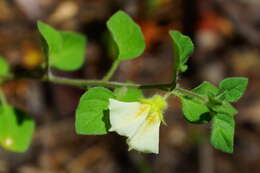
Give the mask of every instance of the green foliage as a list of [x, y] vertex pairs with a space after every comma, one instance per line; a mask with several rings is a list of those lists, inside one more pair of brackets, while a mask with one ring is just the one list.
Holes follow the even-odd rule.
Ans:
[[217, 87], [208, 82], [204, 81], [204, 82], [192, 90], [194, 92], [200, 95], [208, 97], [210, 96], [214, 96], [218, 94], [219, 90]]
[[51, 56], [58, 54], [62, 49], [62, 37], [59, 32], [50, 26], [40, 21], [37, 22], [38, 29], [40, 33], [44, 40], [45, 42], [46, 40], [47, 45], [46, 45], [48, 49], [48, 55], [50, 60], [48, 61], [52, 61], [51, 59], [55, 58], [56, 57], [51, 58]]
[[138, 56], [142, 54], [145, 48], [145, 43], [144, 38], [142, 32], [140, 28], [126, 13], [122, 11], [119, 11], [116, 13], [108, 20], [107, 25], [108, 28], [112, 34], [113, 38], [115, 41], [118, 47], [119, 51], [118, 60], [124, 60], [136, 58]]
[[[192, 123], [207, 123], [212, 118], [210, 114], [209, 115], [210, 109], [207, 104], [203, 101], [197, 98], [183, 95], [181, 98], [182, 105], [182, 109], [185, 119]], [[203, 97], [207, 98], [210, 96], [215, 95], [217, 94], [219, 89], [213, 85], [208, 82], [204, 82], [192, 90], [195, 94], [201, 95]]]
[[77, 33], [71, 32], [60, 32], [61, 36], [62, 34], [63, 42], [63, 50], [57, 55], [56, 62], [54, 59], [53, 65], [54, 63], [56, 67], [60, 69], [69, 71], [79, 69], [84, 64], [85, 58], [85, 52], [86, 42], [85, 37]]
[[209, 100], [207, 104], [207, 105], [210, 110], [210, 114], [212, 117], [211, 141], [211, 144], [216, 148], [224, 152], [232, 153], [233, 152], [233, 148], [234, 128], [235, 124], [233, 116], [238, 113], [236, 109], [229, 103], [227, 102], [231, 100], [220, 99], [219, 94], [220, 92], [221, 94], [227, 83], [225, 81], [224, 84], [220, 82], [220, 89], [219, 89], [213, 85], [208, 82], [204, 82], [198, 87], [192, 90], [195, 91], [201, 95], [206, 96]]
[[108, 53], [109, 57], [111, 57], [112, 58], [117, 56], [118, 54], [118, 49], [117, 45], [112, 37], [112, 36], [109, 31], [107, 31], [103, 33], [102, 38], [103, 43], [106, 45], [106, 50]]
[[185, 96], [183, 96], [182, 98], [181, 96], [182, 107], [182, 111], [184, 115], [185, 119], [192, 123], [206, 123], [209, 121], [210, 117], [208, 113], [209, 111], [208, 107], [201, 101], [197, 99]]
[[24, 113], [16, 109], [9, 105], [3, 104], [0, 107], [0, 144], [6, 149], [15, 152], [25, 152], [28, 148], [30, 145], [32, 138], [35, 126], [35, 122], [29, 117]]
[[[234, 125], [235, 127], [234, 115], [238, 113], [237, 110], [227, 101], [230, 101], [230, 98], [240, 98], [246, 86], [246, 84], [241, 81], [243, 87], [238, 87], [238, 83], [235, 84], [229, 80], [227, 81], [223, 80], [224, 82], [220, 83], [220, 89], [208, 82], [204, 82], [197, 87], [192, 90], [194, 97], [188, 96], [183, 95], [180, 97], [182, 102], [182, 109], [185, 119], [192, 123], [206, 123], [212, 119], [211, 140], [211, 144], [216, 148], [224, 152], [232, 153], [233, 151]], [[222, 97], [218, 97], [223, 93], [229, 93], [228, 97], [224, 97], [224, 99], [224, 101]], [[195, 95], [202, 97], [204, 101], [198, 99]], [[233, 92], [234, 88], [240, 88], [235, 90]], [[237, 90], [240, 90], [239, 95]], [[236, 80], [238, 78], [233, 78]]]
[[132, 88], [123, 87], [121, 88], [117, 88], [114, 90], [114, 94], [115, 94], [117, 100], [125, 102], [132, 102], [137, 101], [144, 97], [142, 91], [140, 89]]
[[70, 32], [58, 31], [56, 30], [50, 26], [44, 23], [39, 21], [37, 24], [38, 25], [38, 29], [41, 35], [44, 39], [46, 44], [45, 47], [47, 47], [47, 52], [48, 62], [50, 66], [56, 68], [60, 70], [69, 71], [77, 70], [78, 69], [84, 64], [85, 56], [86, 38], [82, 35], [74, 32]]
[[[144, 85], [119, 82], [108, 82], [122, 60], [134, 59], [142, 54], [145, 48], [145, 41], [141, 29], [127, 14], [122, 11], [117, 11], [107, 22], [107, 26], [111, 34], [110, 37], [104, 37], [109, 44], [109, 48], [114, 55], [117, 49], [118, 56], [111, 68], [102, 80], [77, 80], [55, 77], [49, 78], [48, 82], [61, 83], [83, 87], [101, 86], [114, 88], [114, 92], [108, 89], [101, 87], [91, 88], [81, 96], [76, 112], [75, 130], [78, 134], [87, 135], [100, 135], [108, 133], [110, 127], [109, 116], [109, 107], [114, 104], [118, 106], [115, 112], [116, 120], [119, 116], [120, 121], [116, 121], [115, 124], [119, 124], [120, 129], [127, 132], [133, 129], [141, 127], [139, 123], [143, 121], [148, 124], [142, 132], [146, 131], [149, 144], [154, 143], [153, 150], [157, 153], [156, 147], [158, 143], [156, 134], [149, 130], [148, 125], [153, 130], [159, 130], [158, 126], [164, 119], [162, 110], [168, 105], [165, 100], [170, 94], [174, 94], [180, 98], [182, 105], [182, 111], [186, 120], [192, 123], [207, 123], [211, 121], [212, 125], [211, 132], [211, 144], [216, 148], [224, 152], [232, 153], [234, 140], [235, 116], [238, 112], [230, 103], [239, 100], [244, 93], [248, 83], [248, 79], [240, 77], [223, 79], [217, 87], [208, 82], [204, 82], [192, 90], [188, 90], [180, 88], [177, 82], [178, 74], [187, 70], [187, 61], [194, 50], [194, 46], [191, 39], [177, 31], [170, 31], [169, 33], [173, 44], [174, 58], [173, 79], [170, 84]], [[85, 37], [79, 34], [72, 32], [59, 31], [42, 22], [37, 22], [38, 29], [41, 34], [45, 53], [47, 57], [45, 64], [51, 67], [66, 71], [71, 71], [79, 69], [84, 63], [86, 41]], [[22, 112], [8, 105], [3, 92], [0, 89], [0, 145], [8, 150], [16, 152], [24, 152], [29, 146], [32, 139], [35, 123], [34, 121]], [[150, 105], [139, 105], [145, 102], [135, 103], [121, 103], [124, 102], [137, 102], [141, 99], [146, 101], [152, 99], [144, 99], [143, 92], [141, 89], [159, 89], [167, 92], [164, 97], [158, 96], [159, 102], [153, 99]], [[0, 77], [9, 73], [9, 64], [0, 56]], [[131, 117], [131, 114], [135, 115], [148, 115], [155, 110], [153, 116], [160, 115], [160, 120], [157, 116], [157, 125], [151, 125], [155, 119]], [[111, 98], [121, 101], [109, 104], [109, 98]], [[122, 114], [129, 118], [125, 121]], [[147, 145], [148, 143], [143, 141], [142, 145]], [[154, 0], [150, 4], [156, 4]], [[9, 78], [16, 77], [15, 74]], [[3, 82], [0, 78], [0, 83]]]
[[[3, 76], [8, 74], [10, 70], [9, 64], [8, 64], [4, 58], [0, 56], [0, 76]], [[2, 82], [1, 78], [0, 80], [0, 84]]]
[[110, 125], [109, 123], [108, 116], [108, 110], [109, 98], [114, 98], [114, 94], [109, 90], [105, 88], [100, 87], [96, 87], [90, 89], [84, 93], [80, 99], [79, 105], [78, 106], [76, 110], [76, 131], [78, 134], [89, 135], [97, 135], [106, 134]]
[[175, 82], [177, 79], [179, 70], [181, 72], [182, 72], [186, 71], [188, 67], [187, 67], [186, 63], [188, 60], [189, 56], [193, 53], [194, 47], [194, 46], [190, 38], [189, 37], [184, 35], [178, 31], [174, 31], [172, 29], [169, 33], [171, 37], [173, 42], [174, 58], [174, 80]]
[[243, 94], [246, 88], [248, 83], [248, 79], [246, 78], [238, 77], [236, 78], [227, 78], [220, 82], [220, 86], [219, 84], [221, 90], [221, 94], [223, 94], [225, 99], [226, 100], [230, 102], [234, 102], [240, 99], [240, 98]]
[[215, 104], [211, 105], [211, 109], [216, 112], [218, 113], [227, 114], [231, 116], [233, 116], [237, 114], [238, 112], [231, 104], [225, 101], [224, 101], [220, 104]]
[[234, 117], [226, 114], [217, 113], [219, 114], [215, 114], [212, 121], [212, 126], [211, 139], [211, 144], [216, 148], [224, 152], [232, 153], [233, 151], [234, 132], [235, 124]]

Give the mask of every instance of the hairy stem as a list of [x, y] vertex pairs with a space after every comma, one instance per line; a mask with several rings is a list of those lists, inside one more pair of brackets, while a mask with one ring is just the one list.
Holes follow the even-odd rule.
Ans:
[[119, 61], [118, 59], [114, 61], [111, 67], [105, 76], [104, 75], [103, 81], [109, 81], [110, 79], [113, 75], [117, 69], [120, 63], [120, 59]]
[[112, 88], [123, 87], [138, 88], [141, 86], [138, 84], [125, 83], [119, 82], [115, 82], [99, 80], [91, 80], [73, 79], [65, 78], [61, 77], [49, 76], [50, 77], [45, 77], [41, 80], [46, 81], [48, 81], [52, 83], [68, 85], [79, 87], [84, 89], [90, 87], [96, 86], [100, 86]]
[[180, 94], [198, 98], [199, 99], [205, 102], [208, 102], [208, 98], [204, 97], [193, 92], [182, 88], [178, 87], [171, 91], [172, 84], [158, 84], [144, 85], [131, 83], [117, 82], [112, 81], [96, 80], [73, 79], [61, 77], [57, 77], [52, 75], [46, 75], [42, 78], [41, 79], [33, 78], [30, 76], [23, 76], [19, 77], [12, 75], [8, 75], [6, 76], [0, 76], [0, 79], [2, 79], [5, 81], [17, 79], [21, 78], [26, 79], [37, 80], [59, 84], [68, 85], [78, 87], [83, 89], [87, 89], [89, 87], [99, 86], [111, 88], [125, 87], [132, 88], [137, 88], [145, 90], [150, 89], [157, 89], [169, 92], [170, 93], [177, 96]]
[[18, 76], [10, 75], [0, 76], [0, 79], [4, 79], [2, 80], [7, 81], [18, 79], [24, 79], [37, 80], [59, 84], [68, 85], [77, 87], [85, 89], [86, 88], [96, 86], [101, 86], [110, 88], [127, 87], [131, 88], [150, 89], [158, 89], [166, 91], [168, 91], [170, 84], [162, 84], [148, 85], [144, 85], [131, 83], [117, 82], [112, 81], [94, 80], [72, 79], [63, 77], [59, 77], [52, 75], [48, 75], [50, 74], [46, 75], [42, 78], [39, 78], [37, 79], [30, 76]]
[[172, 92], [174, 95], [178, 96], [178, 93], [188, 96], [194, 97], [199, 99], [205, 102], [208, 102], [209, 101], [208, 98], [204, 97], [193, 92], [185, 89], [184, 88], [176, 87]]

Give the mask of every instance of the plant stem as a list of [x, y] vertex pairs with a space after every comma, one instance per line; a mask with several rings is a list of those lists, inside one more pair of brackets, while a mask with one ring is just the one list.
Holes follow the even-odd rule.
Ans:
[[154, 84], [152, 85], [140, 85], [139, 88], [142, 89], [159, 89], [165, 91], [169, 91], [171, 86], [171, 84]]
[[163, 96], [163, 100], [164, 98], [165, 102], [172, 93], [171, 92], [166, 92]]
[[116, 59], [113, 63], [111, 67], [107, 73], [102, 80], [103, 81], [109, 81], [110, 79], [113, 75], [117, 69], [121, 61], [118, 59]]
[[209, 101], [208, 98], [204, 97], [193, 92], [179, 87], [175, 88], [172, 92], [174, 95], [178, 95], [174, 93], [176, 92], [181, 93], [181, 94], [197, 98], [205, 102], [208, 102]]
[[22, 79], [39, 80], [41, 81], [67, 85], [74, 86], [85, 89], [85, 88], [90, 87], [96, 86], [100, 86], [112, 88], [123, 87], [135, 88], [144, 89], [158, 89], [166, 91], [169, 89], [167, 87], [171, 84], [164, 84], [148, 85], [144, 85], [131, 83], [117, 82], [111, 81], [93, 80], [73, 79], [61, 77], [57, 77], [52, 75], [47, 74], [49, 75], [45, 75], [43, 78], [39, 79], [33, 78], [29, 76], [25, 76], [19, 77], [12, 75], [10, 75], [0, 76], [0, 79], [4, 79], [2, 80], [7, 81], [18, 79]]
[[96, 86], [100, 86], [112, 88], [123, 87], [138, 88], [141, 86], [138, 84], [125, 83], [119, 82], [112, 82], [100, 80], [90, 80], [72, 79], [60, 77], [50, 76], [49, 77], [45, 77], [41, 80], [44, 81], [48, 81], [53, 83], [69, 85], [78, 87], [83, 88], [91, 87]]
[[[61, 84], [79, 87], [80, 88], [85, 89], [89, 87], [99, 86], [111, 88], [126, 87], [130, 88], [149, 89], [157, 89], [165, 91], [174, 95], [179, 96], [179, 94], [185, 95], [188, 96], [195, 97], [205, 102], [208, 102], [208, 98], [204, 97], [193, 92], [179, 87], [176, 87], [174, 90], [170, 91], [172, 85], [170, 84], [159, 84], [145, 85], [129, 83], [99, 80], [91, 80], [73, 79], [61, 77], [57, 77], [52, 75], [46, 75], [41, 79], [37, 79], [39, 80], [52, 83]], [[2, 79], [5, 81], [22, 78], [24, 79], [28, 79], [37, 80], [36, 78], [33, 78], [29, 76], [27, 77], [25, 76], [19, 77], [12, 75], [9, 75], [5, 76], [0, 76], [0, 79]], [[168, 96], [168, 95], [166, 92], [166, 96]]]

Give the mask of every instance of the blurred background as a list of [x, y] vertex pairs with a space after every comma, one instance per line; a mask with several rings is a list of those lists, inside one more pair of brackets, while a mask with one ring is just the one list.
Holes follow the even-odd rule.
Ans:
[[[160, 155], [142, 154], [134, 151], [128, 152], [128, 147], [125, 143], [125, 138], [113, 133], [103, 136], [81, 136], [75, 134], [74, 125], [74, 112], [80, 96], [84, 91], [71, 87], [28, 80], [18, 80], [7, 82], [4, 86], [9, 102], [19, 108], [28, 112], [38, 122], [32, 145], [26, 153], [21, 154], [13, 153], [0, 149], [0, 173], [154, 173], [260, 173], [260, 90], [260, 26], [260, 0], [237, 0], [231, 1], [217, 0], [73, 0], [0, 0], [0, 54], [6, 57], [14, 72], [18, 73], [37, 68], [43, 60], [39, 34], [36, 28], [36, 21], [41, 20], [58, 29], [78, 31], [88, 37], [87, 54], [87, 61], [82, 69], [76, 72], [68, 73], [53, 71], [56, 75], [76, 78], [91, 79], [100, 79], [110, 67], [115, 53], [105, 23], [108, 18], [119, 9], [126, 11], [140, 25], [145, 36], [147, 47], [144, 54], [140, 58], [122, 63], [113, 80], [122, 81], [128, 80], [144, 84], [169, 82], [171, 78], [173, 55], [171, 41], [168, 34], [168, 30], [177, 29], [190, 36], [195, 43], [196, 49], [189, 62], [189, 70], [180, 76], [182, 87], [191, 88], [206, 80], [216, 84], [226, 77], [242, 76], [249, 78], [249, 86], [246, 93], [240, 101], [234, 105], [238, 110], [234, 154], [226, 154], [214, 149], [208, 144], [209, 138], [210, 126], [190, 124], [183, 119], [180, 109], [180, 104], [176, 98], [170, 98], [166, 118], [167, 126], [161, 126], [160, 137]], [[159, 91], [148, 91], [147, 96]]]

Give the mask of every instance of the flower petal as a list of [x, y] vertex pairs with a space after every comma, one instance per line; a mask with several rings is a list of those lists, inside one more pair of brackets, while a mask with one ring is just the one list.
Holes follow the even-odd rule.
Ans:
[[158, 154], [159, 152], [159, 131], [161, 120], [160, 121], [160, 116], [158, 112], [155, 112], [150, 115], [149, 114], [147, 118], [145, 121], [131, 138], [128, 139], [127, 142], [130, 148], [128, 149], [134, 149], [138, 151], [149, 153], [154, 153]]
[[115, 131], [119, 134], [124, 136], [131, 137], [145, 120], [148, 114], [150, 109], [150, 105], [145, 104], [141, 104], [138, 102], [123, 102], [112, 99], [109, 99], [109, 103], [110, 117], [111, 129], [108, 131]]

